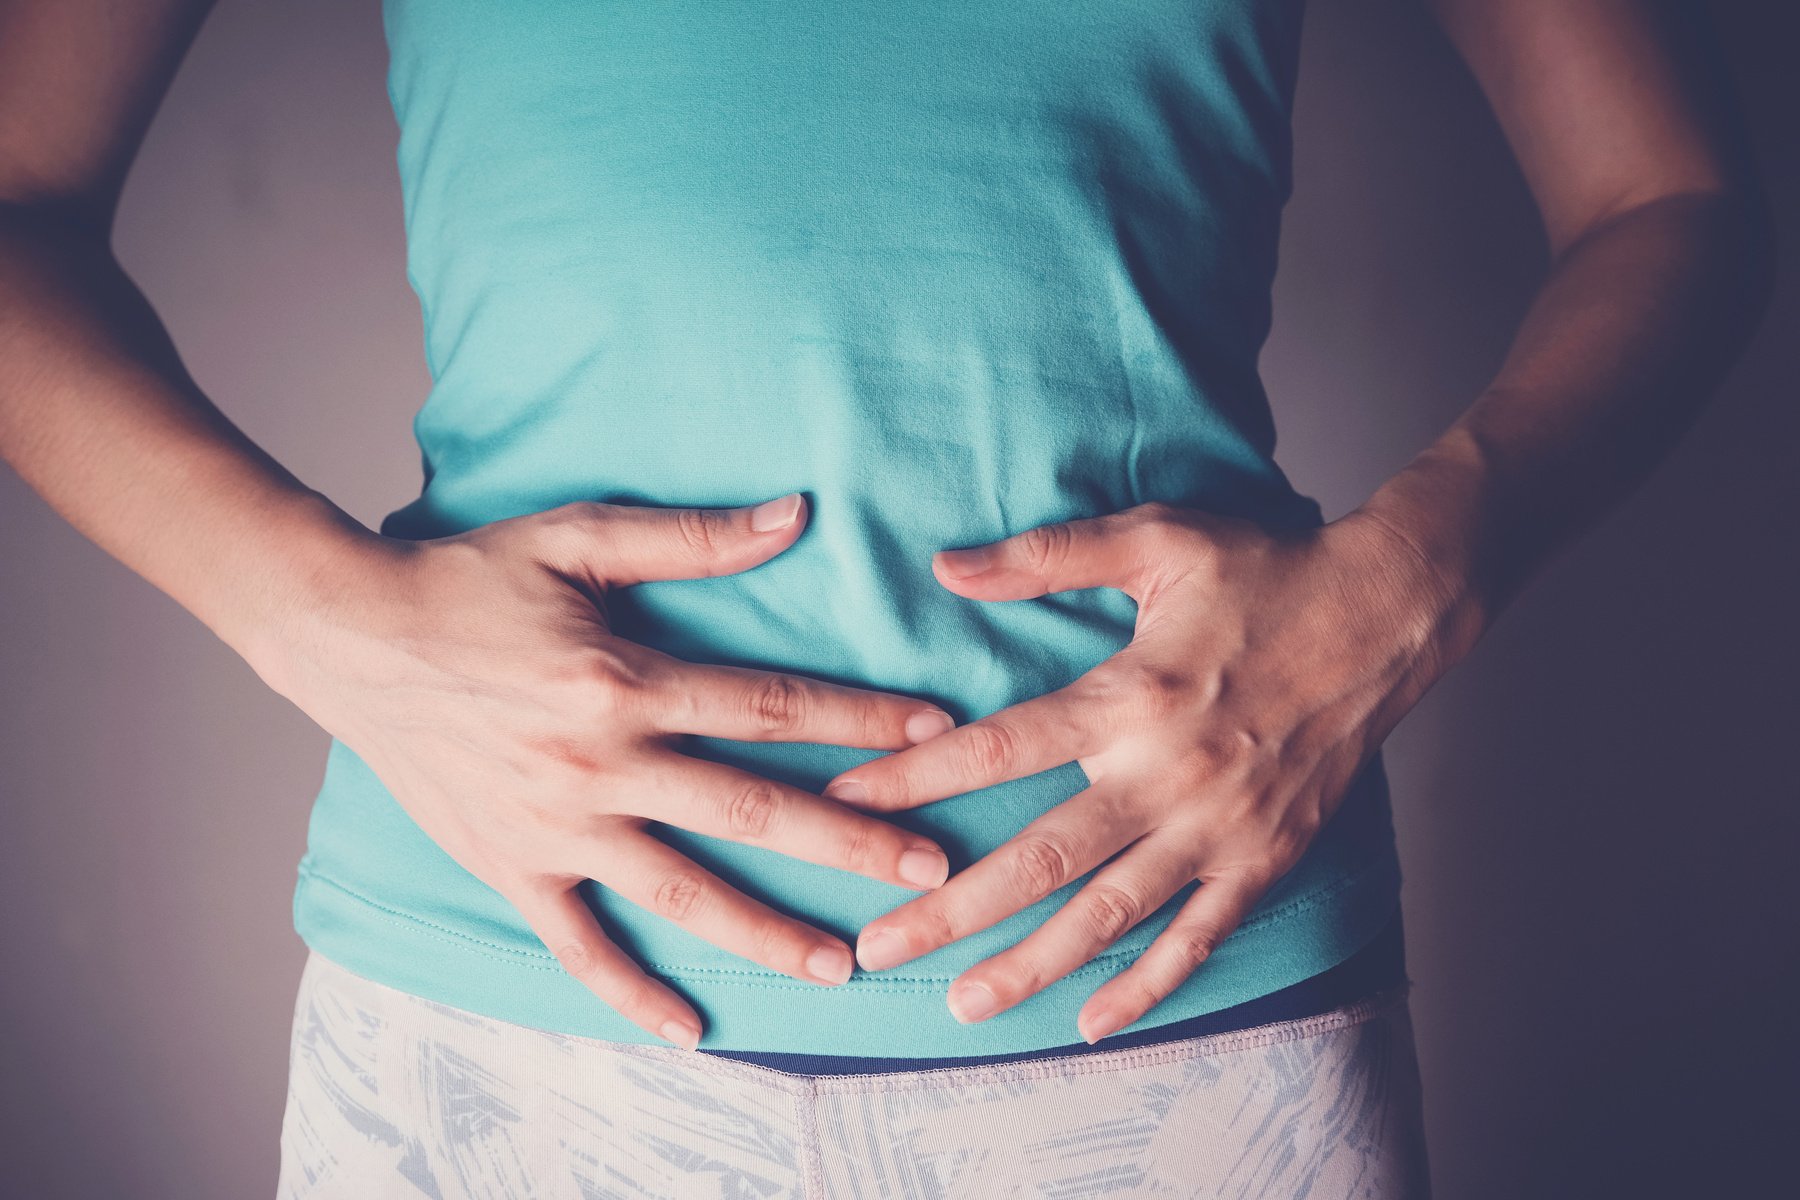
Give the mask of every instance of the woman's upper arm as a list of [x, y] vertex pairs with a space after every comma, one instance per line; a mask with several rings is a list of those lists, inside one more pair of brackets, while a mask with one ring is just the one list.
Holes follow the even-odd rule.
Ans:
[[1745, 185], [1734, 166], [1728, 142], [1737, 136], [1729, 103], [1709, 93], [1705, 82], [1716, 65], [1703, 59], [1705, 44], [1678, 35], [1666, 10], [1649, 0], [1429, 0], [1439, 20], [1486, 95], [1540, 209], [1554, 254], [1612, 215], [1667, 196], [1730, 192]]
[[109, 227], [130, 164], [173, 76], [214, 0], [0, 0], [0, 205], [52, 206], [103, 229]]

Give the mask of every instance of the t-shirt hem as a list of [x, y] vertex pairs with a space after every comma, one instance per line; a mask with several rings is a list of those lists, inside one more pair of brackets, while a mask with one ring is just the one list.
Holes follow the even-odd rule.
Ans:
[[[809, 984], [748, 965], [740, 969], [646, 962], [644, 968], [678, 988], [700, 1012], [707, 1028], [701, 1045], [717, 1049], [896, 1057], [939, 1057], [1022, 1053], [1068, 1043], [1078, 1009], [1089, 995], [1142, 951], [1124, 950], [1105, 953], [1015, 1008], [978, 1025], [962, 1026], [951, 1017], [942, 997], [950, 976], [887, 973], [860, 975], [835, 989]], [[566, 973], [552, 954], [507, 946], [382, 903], [331, 877], [303, 858], [294, 899], [295, 927], [310, 950], [366, 978], [440, 1003], [530, 1028], [609, 1041], [652, 1044], [657, 1040], [617, 1014]], [[1251, 1000], [1338, 965], [1375, 937], [1398, 903], [1400, 875], [1396, 857], [1385, 853], [1251, 918], [1231, 934], [1191, 978], [1125, 1033], [1145, 1030]]]

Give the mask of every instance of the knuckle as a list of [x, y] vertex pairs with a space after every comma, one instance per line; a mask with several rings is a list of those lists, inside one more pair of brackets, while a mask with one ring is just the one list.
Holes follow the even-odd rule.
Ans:
[[545, 528], [561, 528], [569, 530], [577, 530], [604, 519], [612, 507], [602, 502], [590, 500], [579, 500], [566, 503], [538, 514], [533, 522]]
[[774, 733], [792, 732], [800, 725], [805, 709], [804, 689], [794, 680], [784, 675], [769, 675], [761, 677], [752, 683], [746, 698], [746, 708], [758, 727], [767, 732]]
[[963, 737], [963, 753], [976, 774], [982, 776], [1003, 773], [1015, 762], [1018, 754], [1017, 740], [1014, 734], [1004, 726], [993, 722], [977, 722], [965, 727]]
[[1223, 934], [1211, 923], [1194, 923], [1174, 932], [1173, 947], [1177, 961], [1185, 968], [1191, 970], [1211, 955], [1223, 939]]
[[1239, 906], [1243, 918], [1247, 918], [1270, 888], [1285, 874], [1291, 861], [1297, 860], [1297, 854], [1293, 859], [1283, 858], [1279, 860], [1272, 856], [1260, 860], [1239, 875], [1242, 894]]
[[1133, 514], [1140, 523], [1150, 528], [1164, 528], [1176, 525], [1180, 520], [1180, 510], [1170, 502], [1159, 500], [1152, 500], [1139, 505], [1133, 510]]
[[1132, 979], [1129, 983], [1122, 985], [1122, 989], [1129, 998], [1128, 1006], [1140, 1014], [1148, 1011], [1160, 1003], [1173, 988], [1173, 984], [1166, 985], [1146, 974]]
[[1233, 725], [1222, 734], [1220, 740], [1222, 752], [1235, 759], [1249, 759], [1258, 757], [1271, 750], [1273, 743], [1267, 735], [1246, 725]]
[[674, 509], [674, 527], [676, 534], [687, 548], [702, 557], [711, 557], [717, 549], [718, 531], [714, 515], [709, 510], [689, 508]]
[[572, 940], [558, 944], [553, 949], [553, 955], [569, 975], [585, 982], [595, 977], [599, 970], [599, 962], [589, 945], [579, 940]]
[[1144, 662], [1117, 665], [1116, 689], [1128, 705], [1144, 718], [1155, 721], [1171, 716], [1183, 707], [1189, 694], [1195, 690], [1195, 677], [1191, 671], [1180, 667]]
[[1267, 810], [1263, 797], [1252, 792], [1232, 798], [1220, 808], [1212, 823], [1214, 829], [1222, 844], [1234, 847], [1240, 852], [1248, 848], [1266, 846], [1278, 828], [1274, 816]]
[[921, 905], [914, 920], [923, 935], [923, 944], [931, 946], [941, 946], [957, 940], [962, 936], [961, 923], [951, 909], [943, 904]]
[[577, 686], [594, 691], [604, 691], [611, 688], [617, 677], [619, 664], [616, 656], [605, 647], [594, 646], [582, 652], [571, 660], [567, 668], [567, 674], [559, 677]]
[[1020, 843], [1012, 857], [1011, 872], [1019, 890], [1035, 897], [1041, 897], [1055, 890], [1073, 876], [1075, 857], [1070, 848], [1058, 837], [1046, 834], [1039, 834], [1027, 838]]
[[732, 796], [727, 805], [727, 823], [732, 834], [739, 838], [760, 838], [767, 834], [774, 822], [779, 801], [775, 784], [760, 780], [751, 782], [739, 788]]
[[1246, 882], [1253, 887], [1266, 888], [1287, 871], [1302, 855], [1316, 832], [1308, 821], [1305, 825], [1285, 824], [1279, 826], [1270, 836], [1264, 859], [1254, 864], [1245, 873]]
[[1202, 771], [1209, 775], [1236, 774], [1250, 769], [1264, 756], [1266, 743], [1261, 736], [1247, 729], [1238, 728], [1210, 734], [1190, 747], [1188, 755]]
[[855, 733], [858, 745], [874, 746], [884, 744], [890, 738], [904, 734], [904, 722], [912, 714], [910, 705], [904, 709], [898, 709], [876, 699], [857, 697], [839, 705], [843, 716]]
[[840, 857], [845, 867], [858, 872], [876, 865], [877, 858], [886, 845], [885, 828], [872, 821], [851, 821], [845, 828], [840, 846]]
[[1073, 540], [1072, 533], [1065, 524], [1055, 523], [1031, 528], [1020, 533], [1016, 544], [1021, 557], [1038, 569], [1053, 569], [1066, 557]]
[[1124, 652], [1101, 663], [1073, 682], [1064, 690], [1078, 697], [1083, 705], [1093, 711], [1109, 710], [1133, 703], [1142, 685], [1141, 673], [1137, 664]]
[[630, 710], [647, 686], [647, 679], [642, 672], [611, 651], [597, 650], [588, 657], [582, 669], [582, 678], [593, 708], [603, 717], [615, 716]]
[[1174, 828], [1175, 835], [1173, 865], [1179, 868], [1183, 887], [1202, 881], [1202, 873], [1207, 867], [1210, 848], [1209, 833], [1203, 821], [1191, 820]]
[[614, 1007], [629, 1019], [637, 1019], [637, 1015], [655, 1014], [662, 1007], [663, 995], [657, 985], [647, 979], [637, 979], [623, 987], [615, 997]]
[[1091, 885], [1084, 891], [1080, 914], [1088, 932], [1094, 940], [1109, 944], [1115, 941], [1137, 923], [1142, 908], [1136, 897], [1118, 887], [1106, 885]]
[[1217, 559], [1213, 537], [1200, 514], [1163, 502], [1154, 502], [1143, 506], [1137, 512], [1137, 537], [1143, 550], [1157, 559], [1178, 563], [1183, 571], [1199, 571], [1203, 578], [1216, 575]]
[[1181, 507], [1166, 501], [1156, 500], [1139, 506], [1135, 513], [1143, 527], [1155, 537], [1172, 540], [1190, 537], [1196, 533], [1193, 515]]
[[1004, 1001], [1013, 1001], [1039, 992], [1049, 981], [1045, 967], [1034, 958], [1021, 955], [1017, 960], [1000, 965], [994, 963], [989, 972], [981, 981], [998, 998]]
[[1144, 671], [1140, 679], [1140, 685], [1153, 706], [1165, 711], [1175, 709], [1196, 687], [1195, 675], [1192, 671], [1178, 667], [1152, 666]]
[[644, 714], [653, 698], [652, 684], [647, 677], [634, 673], [613, 676], [595, 690], [594, 701], [603, 729], [616, 728], [618, 722], [627, 719], [637, 719]]
[[609, 516], [612, 506], [596, 501], [573, 501], [528, 517], [520, 529], [539, 553], [562, 557], [581, 554], [591, 549], [597, 528]]
[[752, 921], [749, 932], [753, 960], [774, 964], [800, 957], [803, 951], [794, 944], [796, 940], [791, 930], [784, 922], [770, 916]]
[[707, 888], [703, 880], [695, 871], [677, 870], [667, 875], [659, 881], [653, 895], [652, 908], [660, 916], [674, 922], [681, 922], [692, 918], [700, 909]]

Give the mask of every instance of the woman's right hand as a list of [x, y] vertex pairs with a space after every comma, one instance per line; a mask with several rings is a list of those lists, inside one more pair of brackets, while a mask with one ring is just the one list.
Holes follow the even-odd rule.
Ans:
[[420, 827], [461, 865], [509, 900], [567, 970], [628, 1019], [652, 1033], [692, 1049], [701, 1033], [700, 1017], [676, 992], [644, 971], [606, 937], [576, 886], [589, 878], [724, 949], [796, 978], [833, 986], [849, 978], [854, 960], [847, 944], [745, 895], [653, 835], [653, 820], [917, 889], [941, 885], [949, 867], [941, 849], [925, 838], [806, 791], [674, 750], [681, 735], [901, 749], [952, 728], [951, 717], [924, 701], [781, 673], [689, 663], [613, 635], [604, 609], [608, 591], [639, 582], [732, 574], [787, 549], [804, 526], [802, 497], [792, 494], [749, 509], [679, 509], [580, 502], [424, 542], [370, 536], [285, 609], [249, 660], [261, 676], [366, 762]]

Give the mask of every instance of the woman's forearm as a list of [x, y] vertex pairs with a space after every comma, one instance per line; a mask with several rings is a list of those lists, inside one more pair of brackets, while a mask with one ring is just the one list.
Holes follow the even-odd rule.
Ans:
[[53, 508], [90, 539], [176, 600], [254, 664], [261, 640], [271, 636], [295, 598], [325, 584], [327, 571], [375, 536], [293, 476], [231, 423], [190, 379], [154, 310], [117, 262], [100, 228], [57, 205], [0, 204], [0, 453]]
[[1428, 563], [1440, 581], [1445, 653], [1452, 662], [1466, 652], [1498, 613], [1555, 553], [1633, 489], [1669, 451], [1693, 421], [1760, 318], [1768, 292], [1769, 241], [1760, 205], [1734, 195], [1674, 196], [1635, 207], [1592, 228], [1558, 255], [1492, 384], [1443, 435], [1371, 496], [1355, 514], [1385, 524]]

